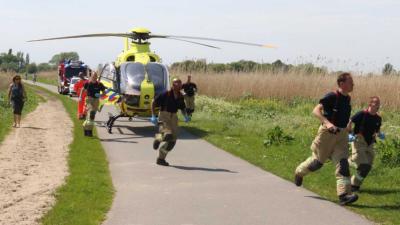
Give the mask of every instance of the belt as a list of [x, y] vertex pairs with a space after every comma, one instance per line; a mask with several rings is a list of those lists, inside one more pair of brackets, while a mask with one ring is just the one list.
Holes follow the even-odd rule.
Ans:
[[328, 129], [328, 133], [329, 132], [333, 134], [335, 134], [340, 133], [340, 132], [345, 130], [345, 128], [336, 127], [335, 129], [332, 128]]

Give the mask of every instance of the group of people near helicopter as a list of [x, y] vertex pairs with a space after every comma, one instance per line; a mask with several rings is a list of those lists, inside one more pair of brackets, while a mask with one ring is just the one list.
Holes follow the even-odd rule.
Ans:
[[[374, 145], [376, 138], [385, 139], [385, 135], [381, 130], [382, 119], [379, 114], [380, 100], [378, 96], [371, 96], [367, 108], [358, 112], [351, 116], [351, 99], [349, 93], [353, 91], [354, 83], [351, 73], [342, 73], [337, 78], [337, 91], [329, 92], [320, 99], [312, 112], [321, 123], [316, 136], [311, 145], [312, 154], [303, 162], [299, 164], [295, 171], [294, 182], [297, 186], [301, 186], [306, 175], [321, 168], [329, 158], [336, 166], [337, 193], [340, 204], [345, 205], [357, 201], [358, 195], [353, 193], [360, 190], [360, 186], [371, 170], [375, 156]], [[171, 88], [155, 97], [151, 106], [152, 115], [150, 121], [159, 127], [159, 131], [154, 137], [153, 148], [160, 151], [156, 163], [163, 166], [170, 165], [165, 159], [167, 155], [174, 147], [176, 143], [178, 130], [178, 121], [177, 112], [181, 109], [185, 122], [189, 122], [195, 109], [194, 99], [198, 88], [191, 80], [191, 76], [188, 76], [187, 82], [183, 84], [181, 80], [177, 78], [173, 79]], [[106, 88], [98, 79], [97, 72], [91, 72], [88, 81], [81, 72], [80, 80], [75, 86], [75, 91], [79, 94], [78, 117], [85, 120], [83, 124], [85, 136], [93, 136], [94, 119], [99, 107], [101, 95], [105, 92]], [[13, 78], [8, 91], [8, 101], [13, 108], [14, 118], [14, 127], [20, 127], [22, 109], [27, 98], [20, 76], [16, 74]], [[350, 175], [350, 165], [354, 166], [356, 170], [354, 176]], [[349, 141], [351, 145], [351, 155], [348, 146]], [[160, 109], [157, 117], [156, 108]]]
[[[385, 134], [380, 130], [383, 118], [379, 115], [380, 99], [377, 95], [370, 97], [367, 108], [358, 112], [351, 116], [351, 99], [349, 93], [353, 91], [354, 83], [351, 73], [342, 73], [337, 78], [338, 89], [323, 96], [313, 110], [313, 114], [318, 118], [320, 125], [316, 136], [311, 145], [312, 154], [303, 162], [299, 164], [295, 171], [294, 182], [297, 186], [301, 186], [306, 175], [320, 169], [329, 158], [336, 165], [337, 194], [340, 205], [346, 205], [357, 201], [358, 195], [353, 192], [359, 191], [363, 181], [371, 170], [375, 155], [374, 145], [376, 138], [385, 139]], [[159, 131], [154, 137], [153, 148], [160, 151], [155, 163], [164, 166], [170, 165], [165, 159], [167, 155], [174, 147], [177, 141], [178, 125], [177, 111], [181, 109], [185, 122], [189, 122], [195, 109], [194, 100], [198, 88], [191, 80], [189, 75], [187, 82], [183, 84], [181, 80], [177, 78], [173, 79], [171, 88], [155, 97], [151, 106], [152, 116], [150, 121], [159, 127]], [[83, 124], [85, 136], [92, 136], [95, 116], [98, 109], [101, 95], [105, 92], [106, 88], [98, 79], [96, 72], [92, 72], [88, 80], [80, 73], [81, 80], [76, 85], [76, 91], [79, 95], [78, 117], [85, 120]], [[21, 112], [27, 97], [19, 75], [15, 75], [9, 87], [8, 100], [13, 107], [14, 117], [14, 127], [20, 127]], [[356, 170], [355, 174], [351, 176], [349, 166], [354, 166]], [[349, 157], [348, 145], [349, 141], [351, 145], [351, 154]], [[154, 113], [159, 108], [158, 116]]]
[[[184, 117], [185, 122], [189, 122], [195, 109], [195, 95], [197, 91], [197, 87], [195, 83], [191, 82], [191, 76], [189, 75], [186, 82], [184, 83], [178, 78], [173, 79], [171, 89], [156, 96], [153, 101], [151, 107], [152, 117], [151, 115], [150, 121], [155, 125], [159, 125], [159, 132], [155, 136], [153, 147], [155, 150], [159, 150], [159, 155], [156, 162], [159, 165], [168, 166], [169, 164], [165, 159], [169, 151], [171, 151], [175, 145], [177, 139], [178, 129], [178, 120], [177, 113], [180, 109]], [[93, 72], [87, 81], [83, 75], [84, 74], [79, 74], [81, 80], [75, 84], [75, 92], [79, 93], [78, 114], [78, 118], [85, 119], [83, 126], [85, 136], [93, 136], [94, 121], [96, 113], [99, 109], [100, 99], [101, 95], [105, 93], [106, 88], [98, 79], [97, 72]], [[158, 117], [156, 114], [156, 108], [159, 109]], [[159, 147], [162, 142], [165, 143], [160, 147]]]
[[[312, 111], [320, 125], [317, 133], [311, 145], [311, 155], [297, 166], [294, 172], [294, 182], [296, 186], [301, 186], [306, 175], [321, 169], [327, 160], [331, 160], [336, 167], [335, 173], [337, 196], [341, 205], [350, 204], [358, 200], [358, 195], [354, 193], [359, 191], [363, 182], [371, 170], [375, 155], [374, 146], [377, 138], [385, 139], [384, 133], [380, 131], [382, 120], [379, 114], [380, 100], [379, 96], [371, 96], [368, 103], [368, 107], [351, 115], [352, 108], [350, 94], [354, 86], [352, 75], [348, 73], [342, 73], [337, 78], [337, 90], [328, 93], [322, 97]], [[151, 105], [152, 115], [150, 121], [159, 127], [159, 131], [155, 136], [153, 148], [159, 151], [156, 163], [163, 166], [170, 166], [166, 159], [167, 155], [174, 147], [177, 141], [178, 123], [177, 111], [181, 109], [185, 121], [189, 122], [194, 111], [194, 96], [197, 90], [196, 84], [192, 84], [188, 76], [188, 82], [183, 85], [181, 79], [173, 79], [171, 89], [155, 96]], [[100, 98], [106, 88], [98, 81], [97, 74], [93, 73], [87, 82], [83, 77], [81, 84], [77, 86], [82, 88], [75, 93], [80, 93], [80, 101], [78, 109], [78, 116], [85, 120], [83, 124], [85, 136], [93, 136], [94, 119], [99, 107]], [[16, 128], [20, 123], [20, 115], [26, 95], [19, 83], [21, 78], [16, 77], [9, 89], [9, 99], [14, 107], [15, 123]], [[136, 28], [131, 31], [132, 49], [142, 49], [134, 53], [146, 53], [150, 56], [149, 44], [147, 40], [154, 37], [170, 38], [175, 36], [151, 35], [147, 29]], [[187, 38], [196, 39], [218, 41], [266, 47], [273, 46], [216, 39], [189, 37]], [[70, 36], [35, 40], [39, 41], [72, 38]], [[127, 54], [131, 52], [127, 44], [122, 54]], [[351, 177], [350, 164], [356, 168], [355, 173]], [[143, 40], [146, 48], [137, 47]], [[104, 36], [104, 34], [92, 34], [82, 36]], [[156, 55], [151, 52], [151, 61], [159, 61], [152, 56]], [[348, 143], [351, 143], [351, 154], [350, 156]], [[126, 33], [121, 35], [126, 39]], [[131, 61], [129, 56], [126, 61]], [[158, 107], [158, 115], [155, 114]], [[113, 34], [105, 36], [116, 36]]]
[[[333, 92], [329, 92], [319, 100], [319, 102], [314, 108], [313, 113], [319, 120], [321, 124], [316, 136], [311, 145], [312, 155], [303, 162], [296, 168], [294, 181], [297, 186], [301, 186], [306, 175], [321, 168], [329, 158], [336, 166], [337, 193], [340, 204], [345, 205], [357, 201], [358, 195], [353, 192], [359, 191], [361, 184], [371, 170], [375, 155], [374, 150], [374, 144], [377, 138], [384, 139], [385, 135], [380, 130], [382, 120], [378, 112], [380, 107], [380, 98], [377, 96], [371, 96], [367, 108], [358, 112], [351, 116], [351, 99], [349, 93], [353, 91], [354, 83], [351, 73], [342, 73], [337, 78], [337, 90]], [[173, 79], [171, 89], [155, 97], [152, 103], [152, 113], [151, 122], [159, 126], [159, 132], [155, 135], [155, 139], [153, 143], [153, 148], [160, 151], [156, 163], [159, 165], [167, 166], [170, 164], [165, 160], [168, 153], [174, 148], [177, 139], [178, 123], [177, 111], [181, 110], [186, 122], [189, 122], [194, 110], [194, 96], [198, 86], [191, 82], [191, 78], [189, 75], [188, 80], [184, 85], [180, 79]], [[350, 164], [356, 168], [356, 172], [352, 177], [350, 174]], [[348, 142], [351, 142], [352, 153], [349, 157]], [[155, 114], [155, 108], [159, 108], [158, 120]], [[100, 85], [96, 92], [99, 92], [105, 88]], [[94, 118], [94, 111], [91, 111], [89, 119]], [[98, 102], [90, 108], [96, 110]], [[83, 88], [89, 90], [89, 85]], [[94, 98], [89, 96], [87, 99]]]

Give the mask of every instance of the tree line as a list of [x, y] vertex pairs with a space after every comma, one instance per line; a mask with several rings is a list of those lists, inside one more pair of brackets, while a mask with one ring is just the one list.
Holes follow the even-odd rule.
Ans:
[[[188, 60], [173, 63], [170, 67], [171, 71], [190, 72], [218, 73], [231, 72], [259, 72], [274, 73], [291, 71], [292, 72], [315, 73], [319, 74], [328, 73], [327, 68], [313, 65], [312, 63], [299, 64], [299, 65], [286, 64], [279, 59], [271, 63], [259, 63], [252, 61], [244, 60], [228, 63], [208, 63], [205, 59], [199, 60]], [[41, 63], [37, 64], [33, 62], [30, 62], [30, 54], [19, 51], [14, 54], [12, 49], [9, 49], [8, 52], [0, 53], [0, 71], [4, 72], [31, 73], [46, 71], [56, 70], [59, 62], [65, 59], [79, 60], [79, 54], [76, 52], [62, 52], [53, 56], [47, 63]], [[400, 75], [400, 72], [395, 69], [392, 64], [388, 63], [383, 66], [382, 71], [382, 75]]]
[[242, 60], [234, 62], [228, 63], [209, 63], [205, 60], [184, 60], [186, 61], [178, 62], [174, 63], [170, 66], [171, 70], [186, 72], [211, 72], [215, 73], [234, 72], [277, 72], [300, 71], [310, 73], [326, 73], [328, 72], [326, 67], [320, 67], [316, 66], [310, 63], [295, 65], [282, 63], [281, 59], [271, 63], [259, 63], [252, 61]]
[[8, 52], [0, 53], [0, 71], [5, 72], [29, 73], [35, 73], [43, 71], [49, 71], [56, 70], [59, 62], [64, 59], [79, 60], [79, 55], [75, 52], [62, 52], [53, 56], [48, 63], [41, 63], [37, 64], [30, 61], [30, 57], [29, 53], [26, 53], [19, 51], [14, 54], [12, 49], [9, 49]]
[[[254, 72], [269, 73], [290, 72], [299, 72], [311, 74], [324, 74], [329, 73], [326, 67], [315, 66], [314, 64], [310, 63], [300, 64], [296, 65], [288, 64], [284, 63], [279, 59], [274, 62], [270, 63], [259, 63], [252, 61], [242, 60], [234, 62], [228, 63], [209, 63], [205, 60], [187, 60], [180, 62], [176, 62], [170, 65], [170, 69], [173, 71], [188, 72], [186, 73], [195, 72], [213, 73], [236, 72]], [[400, 71], [396, 71], [392, 64], [388, 63], [383, 66], [382, 71], [382, 75], [400, 75]], [[342, 71], [336, 71], [335, 74]]]

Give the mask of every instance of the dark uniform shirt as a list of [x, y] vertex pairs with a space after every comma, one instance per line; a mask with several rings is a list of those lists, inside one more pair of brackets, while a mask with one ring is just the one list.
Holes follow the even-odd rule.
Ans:
[[350, 96], [346, 96], [341, 94], [341, 93], [337, 91], [335, 92], [330, 92], [327, 94], [321, 99], [320, 99], [319, 103], [323, 105], [323, 112], [324, 110], [323, 116], [325, 117], [332, 123], [337, 127], [344, 128], [346, 127], [349, 121], [351, 112], [351, 107], [350, 103], [351, 99]]
[[182, 86], [182, 88], [187, 95], [190, 96], [194, 96], [195, 92], [196, 89], [197, 91], [197, 87], [195, 83], [184, 83]]
[[185, 105], [183, 96], [180, 93], [176, 99], [174, 96], [174, 94], [172, 90], [163, 93], [159, 95], [155, 98], [155, 103], [157, 107], [161, 107], [160, 111], [166, 111], [171, 113], [175, 113], [179, 110], [177, 109], [184, 110], [185, 110], [186, 106]]
[[354, 131], [355, 134], [359, 134], [363, 135], [364, 138], [368, 145], [369, 145], [376, 141], [374, 135], [375, 133], [379, 132], [381, 125], [381, 121], [382, 121], [381, 117], [377, 114], [373, 115], [364, 110], [356, 113], [351, 119], [351, 121], [355, 124]]
[[99, 94], [101, 90], [102, 91], [105, 91], [105, 86], [100, 82], [94, 82], [96, 83], [91, 82], [87, 82], [84, 84], [84, 88], [87, 92], [87, 96], [94, 98], [99, 98], [95, 96], [97, 95], [95, 94]]

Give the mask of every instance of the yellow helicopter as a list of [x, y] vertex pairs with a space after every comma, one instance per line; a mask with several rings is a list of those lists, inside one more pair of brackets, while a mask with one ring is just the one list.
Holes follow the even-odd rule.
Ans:
[[151, 117], [151, 103], [155, 96], [169, 89], [170, 83], [168, 68], [164, 65], [160, 63], [160, 57], [151, 51], [149, 39], [158, 38], [170, 39], [217, 49], [220, 48], [215, 46], [188, 40], [187, 39], [231, 43], [258, 47], [275, 48], [274, 46], [251, 43], [211, 38], [173, 35], [162, 35], [152, 34], [147, 28], [134, 28], [128, 33], [105, 33], [89, 34], [59, 37], [33, 40], [27, 41], [30, 42], [78, 38], [97, 37], [124, 37], [124, 50], [118, 56], [115, 62], [107, 64], [101, 69], [99, 79], [107, 88], [106, 95], [102, 96], [102, 101], [107, 104], [115, 104], [119, 110], [119, 115], [110, 115], [107, 125], [108, 132], [111, 133], [114, 122], [121, 117], [127, 117], [131, 120], [132, 117]]

